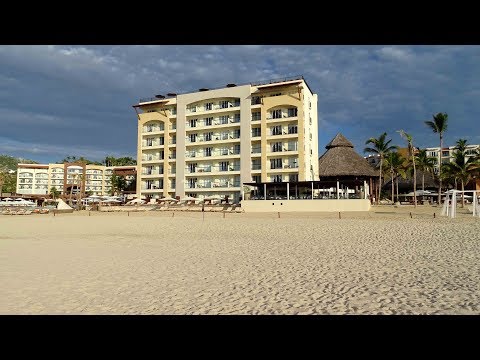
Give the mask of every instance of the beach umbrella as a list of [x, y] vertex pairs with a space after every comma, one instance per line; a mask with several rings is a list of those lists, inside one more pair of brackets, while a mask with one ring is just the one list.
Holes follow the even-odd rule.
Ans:
[[187, 196], [182, 198], [181, 197], [180, 201], [197, 201], [200, 199], [189, 196]]
[[108, 203], [120, 203], [121, 201], [113, 199], [108, 199], [101, 202]]
[[132, 200], [126, 203], [128, 204], [132, 204], [139, 203], [144, 204], [145, 202], [145, 201], [139, 198]]

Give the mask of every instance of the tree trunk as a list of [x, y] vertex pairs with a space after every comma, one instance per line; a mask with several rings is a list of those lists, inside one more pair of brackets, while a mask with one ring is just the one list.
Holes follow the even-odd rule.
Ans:
[[424, 179], [425, 175], [424, 177], [424, 172], [422, 172], [422, 190], [423, 194], [425, 190], [424, 187]]
[[464, 193], [464, 181], [462, 178], [461, 182], [462, 196], [462, 207], [463, 209], [465, 204]]
[[394, 198], [394, 180], [393, 169], [391, 169], [391, 184], [392, 190], [391, 188], [392, 198], [392, 203], [395, 203]]
[[441, 200], [442, 182], [441, 174], [442, 158], [442, 152], [443, 140], [443, 136], [441, 132], [440, 133], [440, 142], [439, 161], [439, 174], [438, 172], [439, 178], [439, 183], [438, 202], [439, 207], [441, 204]]
[[379, 202], [381, 191], [382, 173], [383, 159], [384, 158], [380, 157], [380, 167], [379, 180], [378, 191], [378, 195], [376, 205], [379, 205]]
[[397, 173], [396, 182], [396, 196], [398, 202], [399, 200], [399, 196], [398, 181], [398, 175]]
[[414, 206], [416, 209], [417, 205], [416, 188], [416, 169], [415, 162], [414, 153], [412, 153], [412, 158], [414, 174]]

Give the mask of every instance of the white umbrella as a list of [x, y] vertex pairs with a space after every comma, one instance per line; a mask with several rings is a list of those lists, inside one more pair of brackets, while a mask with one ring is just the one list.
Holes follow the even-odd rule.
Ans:
[[120, 203], [121, 201], [113, 199], [110, 199], [106, 200], [102, 201], [102, 202], [107, 203]]
[[137, 198], [137, 199], [132, 200], [127, 203], [128, 204], [141, 203], [141, 204], [145, 203], [145, 201], [141, 199]]
[[189, 196], [187, 196], [179, 200], [182, 201], [196, 201], [200, 200], [200, 199]]

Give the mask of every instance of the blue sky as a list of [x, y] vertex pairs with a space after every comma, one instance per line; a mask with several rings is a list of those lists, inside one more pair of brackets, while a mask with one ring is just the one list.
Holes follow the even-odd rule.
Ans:
[[313, 91], [318, 94], [319, 136], [319, 155], [323, 154], [325, 146], [339, 131], [351, 140], [358, 152], [363, 154], [365, 140], [386, 131], [395, 144], [404, 146], [404, 142], [395, 131], [403, 129], [413, 135], [415, 146], [437, 146], [439, 138], [422, 123], [441, 111], [449, 114], [449, 128], [445, 136], [445, 144], [452, 144], [461, 137], [474, 144], [480, 144], [479, 118], [480, 114], [480, 46], [324, 46], [320, 45], [272, 46], [199, 46], [65, 46], [25, 46], [0, 46], [0, 153], [32, 159], [41, 162], [55, 162], [69, 155], [83, 156], [95, 160], [101, 160], [107, 155], [136, 157], [136, 116], [132, 107], [139, 99], [161, 93], [194, 91], [201, 87], [219, 87], [229, 83], [241, 83], [302, 74]]

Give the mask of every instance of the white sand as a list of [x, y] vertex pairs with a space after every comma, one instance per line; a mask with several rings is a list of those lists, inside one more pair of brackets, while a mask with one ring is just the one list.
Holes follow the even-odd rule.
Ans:
[[201, 213], [176, 213], [172, 219], [172, 212], [127, 213], [110, 213], [86, 212], [56, 215], [0, 216], [0, 314], [480, 314], [480, 219], [460, 214], [456, 220], [438, 216], [441, 209], [404, 207], [400, 209], [384, 206], [367, 213], [332, 214], [280, 214], [235, 214], [207, 213], [203, 222]]

